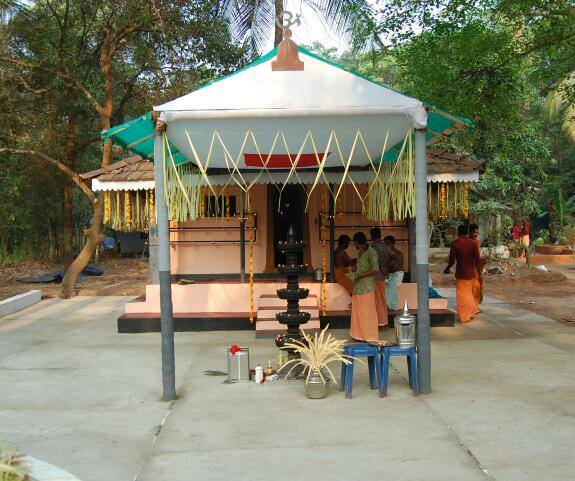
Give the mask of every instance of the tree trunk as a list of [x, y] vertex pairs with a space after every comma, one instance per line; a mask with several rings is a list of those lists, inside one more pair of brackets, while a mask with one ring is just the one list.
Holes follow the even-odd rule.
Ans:
[[59, 297], [67, 299], [74, 295], [74, 288], [78, 277], [89, 263], [96, 248], [102, 240], [101, 229], [104, 211], [103, 204], [99, 198], [94, 207], [94, 213], [92, 225], [85, 231], [86, 235], [86, 241], [81, 251], [74, 261], [70, 266], [66, 272], [62, 282], [62, 286]]
[[[70, 298], [74, 293], [74, 288], [78, 277], [88, 264], [99, 243], [104, 239], [101, 233], [103, 223], [104, 209], [103, 196], [100, 202], [100, 195], [94, 205], [94, 213], [91, 227], [85, 231], [86, 235], [86, 241], [80, 253], [76, 258], [67, 271], [62, 281], [62, 286], [59, 296], [62, 298]], [[111, 126], [111, 119], [113, 111], [113, 88], [112, 65], [113, 57], [115, 50], [115, 44], [111, 43], [110, 37], [108, 35], [103, 43], [100, 58], [100, 63], [101, 69], [104, 79], [104, 87], [105, 101], [103, 106], [97, 103], [97, 109], [101, 116], [102, 130], [108, 130]], [[112, 156], [112, 141], [108, 141], [103, 145], [102, 167], [106, 167], [110, 164]]]
[[281, 42], [282, 38], [282, 28], [278, 24], [278, 18], [281, 25], [282, 19], [282, 15], [284, 10], [283, 7], [283, 0], [274, 0], [275, 8], [275, 12], [274, 33], [274, 46], [277, 46]]
[[[73, 296], [74, 292], [74, 288], [78, 277], [89, 263], [94, 252], [99, 244], [103, 239], [101, 233], [103, 221], [104, 209], [104, 200], [100, 201], [100, 195], [94, 205], [94, 213], [91, 226], [85, 231], [86, 237], [85, 243], [81, 251], [66, 272], [62, 281], [62, 285], [59, 297], [67, 299]], [[109, 165], [112, 154], [112, 141], [104, 143], [102, 166]]]
[[73, 261], [73, 247], [72, 243], [73, 231], [73, 187], [71, 181], [67, 177], [64, 181], [63, 206], [63, 251], [62, 259], [64, 267], [64, 271], [66, 272]]
[[[63, 217], [63, 261], [65, 273], [73, 262], [73, 184], [71, 179], [66, 177], [64, 181]], [[74, 168], [74, 151], [75, 119], [71, 116], [68, 122], [65, 158], [64, 162], [72, 171]]]

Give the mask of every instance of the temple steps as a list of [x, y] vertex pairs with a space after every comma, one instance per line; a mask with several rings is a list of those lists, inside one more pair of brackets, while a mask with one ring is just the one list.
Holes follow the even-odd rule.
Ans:
[[[275, 315], [285, 311], [287, 307], [287, 301], [281, 299], [274, 294], [265, 294], [260, 296], [256, 318], [256, 338], [269, 337], [287, 332], [287, 326], [279, 323]], [[302, 325], [302, 329], [307, 332], [316, 332], [320, 330], [320, 323], [318, 301], [317, 295], [310, 295], [306, 298], [299, 301], [300, 310], [311, 314], [310, 320], [306, 324]]]

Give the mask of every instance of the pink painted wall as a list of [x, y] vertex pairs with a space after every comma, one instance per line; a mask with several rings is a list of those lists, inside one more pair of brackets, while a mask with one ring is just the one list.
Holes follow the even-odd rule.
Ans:
[[[171, 267], [173, 274], [207, 274], [240, 273], [240, 261], [239, 230], [230, 228], [239, 226], [239, 221], [233, 217], [228, 223], [220, 218], [205, 218], [192, 222], [186, 222], [172, 227], [194, 227], [201, 230], [172, 232]], [[381, 224], [367, 220], [361, 213], [361, 201], [351, 185], [344, 185], [337, 202], [337, 211], [335, 233], [337, 237], [344, 233], [352, 237], [354, 233], [361, 230], [369, 237], [369, 228], [378, 225], [382, 228], [382, 236], [393, 235], [398, 239], [397, 246], [404, 253], [405, 269], [408, 269], [408, 230], [406, 222], [388, 222]], [[252, 200], [252, 210], [257, 214], [257, 234], [254, 249], [254, 273], [263, 273], [266, 262], [267, 236], [267, 225], [266, 218], [268, 214], [267, 185], [255, 185], [251, 192]], [[311, 195], [308, 203], [309, 221], [311, 259], [313, 268], [319, 268], [322, 264], [321, 244], [319, 238], [319, 214], [323, 209], [321, 205], [321, 190], [323, 186], [319, 185]], [[230, 195], [237, 195], [239, 205], [239, 187], [229, 187]], [[357, 254], [353, 245], [347, 250], [352, 259]], [[213, 241], [213, 243], [178, 243], [178, 241]], [[368, 186], [361, 185], [357, 188], [363, 196]], [[249, 255], [246, 245], [246, 271], [248, 271]], [[233, 240], [233, 243], [222, 243], [223, 240]], [[201, 231], [202, 228], [217, 229]], [[326, 232], [329, 240], [329, 231]]]
[[[233, 282], [215, 282], [211, 283], [201, 283], [184, 285], [172, 284], [172, 297], [174, 313], [214, 312], [221, 313], [245, 313], [250, 311], [249, 283]], [[142, 302], [130, 302], [125, 305], [125, 313], [160, 313], [160, 306], [159, 285], [146, 285], [146, 300]], [[346, 291], [338, 283], [327, 283], [328, 310], [347, 310], [350, 302], [350, 298]], [[254, 306], [257, 311], [260, 295], [275, 295], [277, 290], [285, 287], [285, 282], [255, 282], [254, 287]], [[321, 282], [304, 282], [299, 285], [310, 290], [310, 295], [315, 295], [319, 300], [321, 292]]]
[[[240, 269], [239, 220], [233, 217], [228, 222], [221, 218], [204, 218], [191, 222], [187, 222], [171, 226], [177, 228], [193, 227], [201, 230], [172, 232], [170, 238], [173, 243], [171, 249], [171, 268], [172, 274], [206, 274], [239, 273]], [[254, 269], [256, 273], [262, 272], [265, 266], [266, 241], [267, 231], [266, 224], [267, 208], [266, 185], [257, 185], [251, 189], [252, 209], [257, 215], [257, 226], [256, 241], [254, 245]], [[229, 195], [237, 195], [237, 210], [239, 210], [239, 197], [240, 189], [236, 187], [229, 187]], [[178, 241], [213, 241], [213, 243], [178, 243]], [[249, 250], [246, 245], [246, 272], [249, 268]], [[221, 243], [230, 240], [234, 243]]]
[[[371, 227], [378, 226], [382, 229], [382, 238], [388, 235], [393, 235], [396, 239], [396, 247], [404, 253], [404, 269], [408, 269], [408, 229], [406, 221], [380, 223], [368, 220], [362, 213], [362, 203], [353, 186], [345, 184], [338, 198], [336, 208], [335, 231], [336, 242], [340, 234], [346, 234], [353, 238], [354, 232], [363, 231], [369, 239], [369, 231]], [[323, 211], [321, 190], [324, 186], [318, 186], [310, 196], [309, 207], [310, 237], [312, 264], [316, 269], [322, 266], [322, 247], [319, 239], [320, 211]], [[348, 249], [348, 253], [353, 259], [356, 255], [356, 249], [352, 244]], [[358, 185], [358, 189], [361, 195], [365, 196], [367, 185]], [[327, 228], [326, 235], [329, 243], [329, 232]]]
[[[184, 313], [246, 313], [250, 311], [249, 284], [229, 282], [215, 282], [184, 285], [172, 284], [172, 290], [173, 310], [175, 314]], [[160, 297], [158, 285], [146, 285], [146, 301], [129, 302], [125, 304], [125, 314], [160, 313]], [[337, 283], [327, 283], [327, 311], [349, 311], [348, 307], [351, 300], [346, 291]], [[275, 295], [278, 288], [285, 287], [285, 283], [277, 282], [256, 282], [254, 286], [254, 307], [257, 312], [260, 296], [265, 295]], [[417, 309], [417, 286], [414, 282], [400, 285], [398, 292], [398, 302], [401, 307], [406, 299], [411, 309]], [[310, 290], [310, 295], [315, 295], [319, 300], [321, 295], [321, 282], [304, 282], [299, 285]], [[447, 309], [447, 299], [430, 299], [430, 309]]]

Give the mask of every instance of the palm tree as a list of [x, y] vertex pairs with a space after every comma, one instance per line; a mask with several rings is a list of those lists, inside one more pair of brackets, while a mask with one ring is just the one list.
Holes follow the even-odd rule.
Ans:
[[[284, 0], [222, 0], [222, 13], [230, 22], [231, 30], [239, 41], [249, 40], [250, 46], [254, 52], [262, 52], [273, 31], [274, 39], [274, 45], [278, 45], [282, 38], [282, 31], [275, 21], [284, 11]], [[359, 18], [363, 18], [371, 11], [367, 0], [301, 0], [324, 18], [328, 26], [338, 33], [347, 35], [354, 26]]]
[[29, 7], [24, 1], [16, 0], [0, 0], [0, 25], [6, 24], [17, 14], [21, 13], [25, 13]]
[[568, 75], [568, 76], [561, 80], [555, 89], [551, 91], [547, 99], [547, 108], [550, 116], [554, 117], [560, 114], [562, 115], [562, 127], [568, 138], [575, 143], [575, 70]]

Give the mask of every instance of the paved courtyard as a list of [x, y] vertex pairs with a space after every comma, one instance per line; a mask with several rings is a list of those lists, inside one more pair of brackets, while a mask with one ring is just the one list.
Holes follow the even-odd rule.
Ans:
[[272, 340], [254, 340], [253, 332], [176, 333], [178, 401], [166, 404], [160, 400], [160, 339], [158, 334], [116, 334], [115, 321], [127, 297], [78, 297], [68, 301], [47, 300], [16, 314], [0, 319], [0, 438], [20, 445], [25, 452], [65, 468], [85, 481], [110, 481], [331, 480], [462, 481], [485, 480], [575, 480], [575, 459], [571, 452], [575, 439], [575, 328], [489, 299], [483, 306], [484, 313], [472, 324], [432, 330], [433, 394], [416, 398], [408, 390], [404, 362], [395, 361], [387, 399], [380, 399], [368, 389], [366, 367], [360, 367], [354, 386], [354, 399], [346, 400], [335, 385], [327, 400], [308, 401], [299, 383], [223, 384], [224, 378], [208, 371], [225, 371], [225, 347], [232, 343], [250, 345], [252, 363], [276, 358]]

